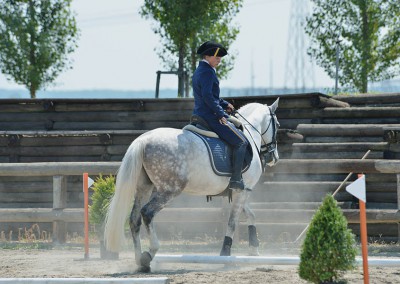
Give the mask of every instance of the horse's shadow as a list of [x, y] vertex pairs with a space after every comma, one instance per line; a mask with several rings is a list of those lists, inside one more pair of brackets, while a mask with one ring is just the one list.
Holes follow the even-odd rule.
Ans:
[[162, 268], [157, 265], [150, 271], [144, 271], [139, 268], [135, 270], [131, 271], [127, 271], [103, 275], [107, 277], [118, 278], [123, 278], [133, 276], [146, 275], [150, 274], [156, 276], [175, 275], [179, 274], [182, 275], [194, 272], [217, 272], [234, 270], [238, 270], [240, 266], [233, 264], [218, 265], [214, 265], [211, 268], [210, 265], [204, 264], [208, 267], [199, 267], [195, 269], [172, 269]]

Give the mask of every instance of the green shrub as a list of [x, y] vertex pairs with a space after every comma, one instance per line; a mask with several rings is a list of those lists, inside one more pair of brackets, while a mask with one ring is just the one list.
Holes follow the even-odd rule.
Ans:
[[92, 200], [92, 205], [89, 206], [89, 214], [90, 222], [101, 226], [101, 228], [103, 227], [108, 208], [115, 190], [115, 177], [113, 176], [103, 177], [101, 174], [95, 181], [92, 187], [91, 187], [94, 192], [91, 198]]
[[346, 270], [355, 269], [355, 257], [357, 253], [354, 236], [347, 227], [347, 221], [334, 198], [330, 194], [323, 199], [323, 203], [317, 211], [312, 220], [301, 250], [299, 270], [299, 276], [303, 279], [315, 283], [331, 282], [336, 281]]

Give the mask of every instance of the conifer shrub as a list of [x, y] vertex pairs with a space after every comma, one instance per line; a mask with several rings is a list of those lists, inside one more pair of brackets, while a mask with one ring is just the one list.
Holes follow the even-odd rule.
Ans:
[[103, 239], [104, 233], [103, 235], [104, 229], [105, 221], [108, 210], [108, 208], [115, 191], [115, 177], [111, 175], [107, 177], [100, 175], [95, 181], [92, 187], [91, 187], [94, 192], [91, 198], [92, 200], [92, 205], [89, 206], [89, 217], [91, 223], [99, 225], [97, 229], [98, 236], [100, 241], [100, 257], [103, 259], [118, 259], [119, 254], [115, 252], [111, 252], [106, 250]]
[[331, 195], [327, 195], [324, 199], [322, 204], [313, 217], [301, 249], [299, 272], [299, 276], [303, 279], [315, 283], [335, 283], [344, 272], [355, 268], [355, 257], [357, 253], [356, 245], [354, 236], [351, 231], [347, 227], [347, 221], [338, 205], [336, 201]]
[[106, 216], [111, 199], [114, 194], [115, 190], [115, 177], [110, 175], [111, 176], [103, 177], [101, 174], [95, 181], [91, 188], [93, 191], [92, 198], [91, 196], [92, 203], [89, 207], [89, 216], [91, 224], [96, 224], [100, 226], [99, 230], [103, 228]]

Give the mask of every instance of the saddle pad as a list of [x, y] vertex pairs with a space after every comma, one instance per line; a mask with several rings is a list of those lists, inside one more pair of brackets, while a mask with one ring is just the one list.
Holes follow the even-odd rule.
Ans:
[[[206, 146], [208, 151], [211, 164], [211, 166], [216, 175], [223, 176], [232, 176], [232, 150], [230, 146], [222, 140], [218, 138], [211, 137], [205, 136], [195, 132], [192, 132], [202, 140]], [[249, 145], [246, 152], [245, 159], [243, 164], [242, 173], [248, 170], [253, 156], [252, 149], [249, 142]]]

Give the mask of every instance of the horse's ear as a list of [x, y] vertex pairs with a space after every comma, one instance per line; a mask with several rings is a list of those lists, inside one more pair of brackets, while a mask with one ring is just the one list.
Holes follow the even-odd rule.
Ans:
[[279, 96], [274, 103], [270, 106], [270, 108], [272, 112], [272, 113], [276, 113], [275, 112], [278, 107], [279, 101]]

